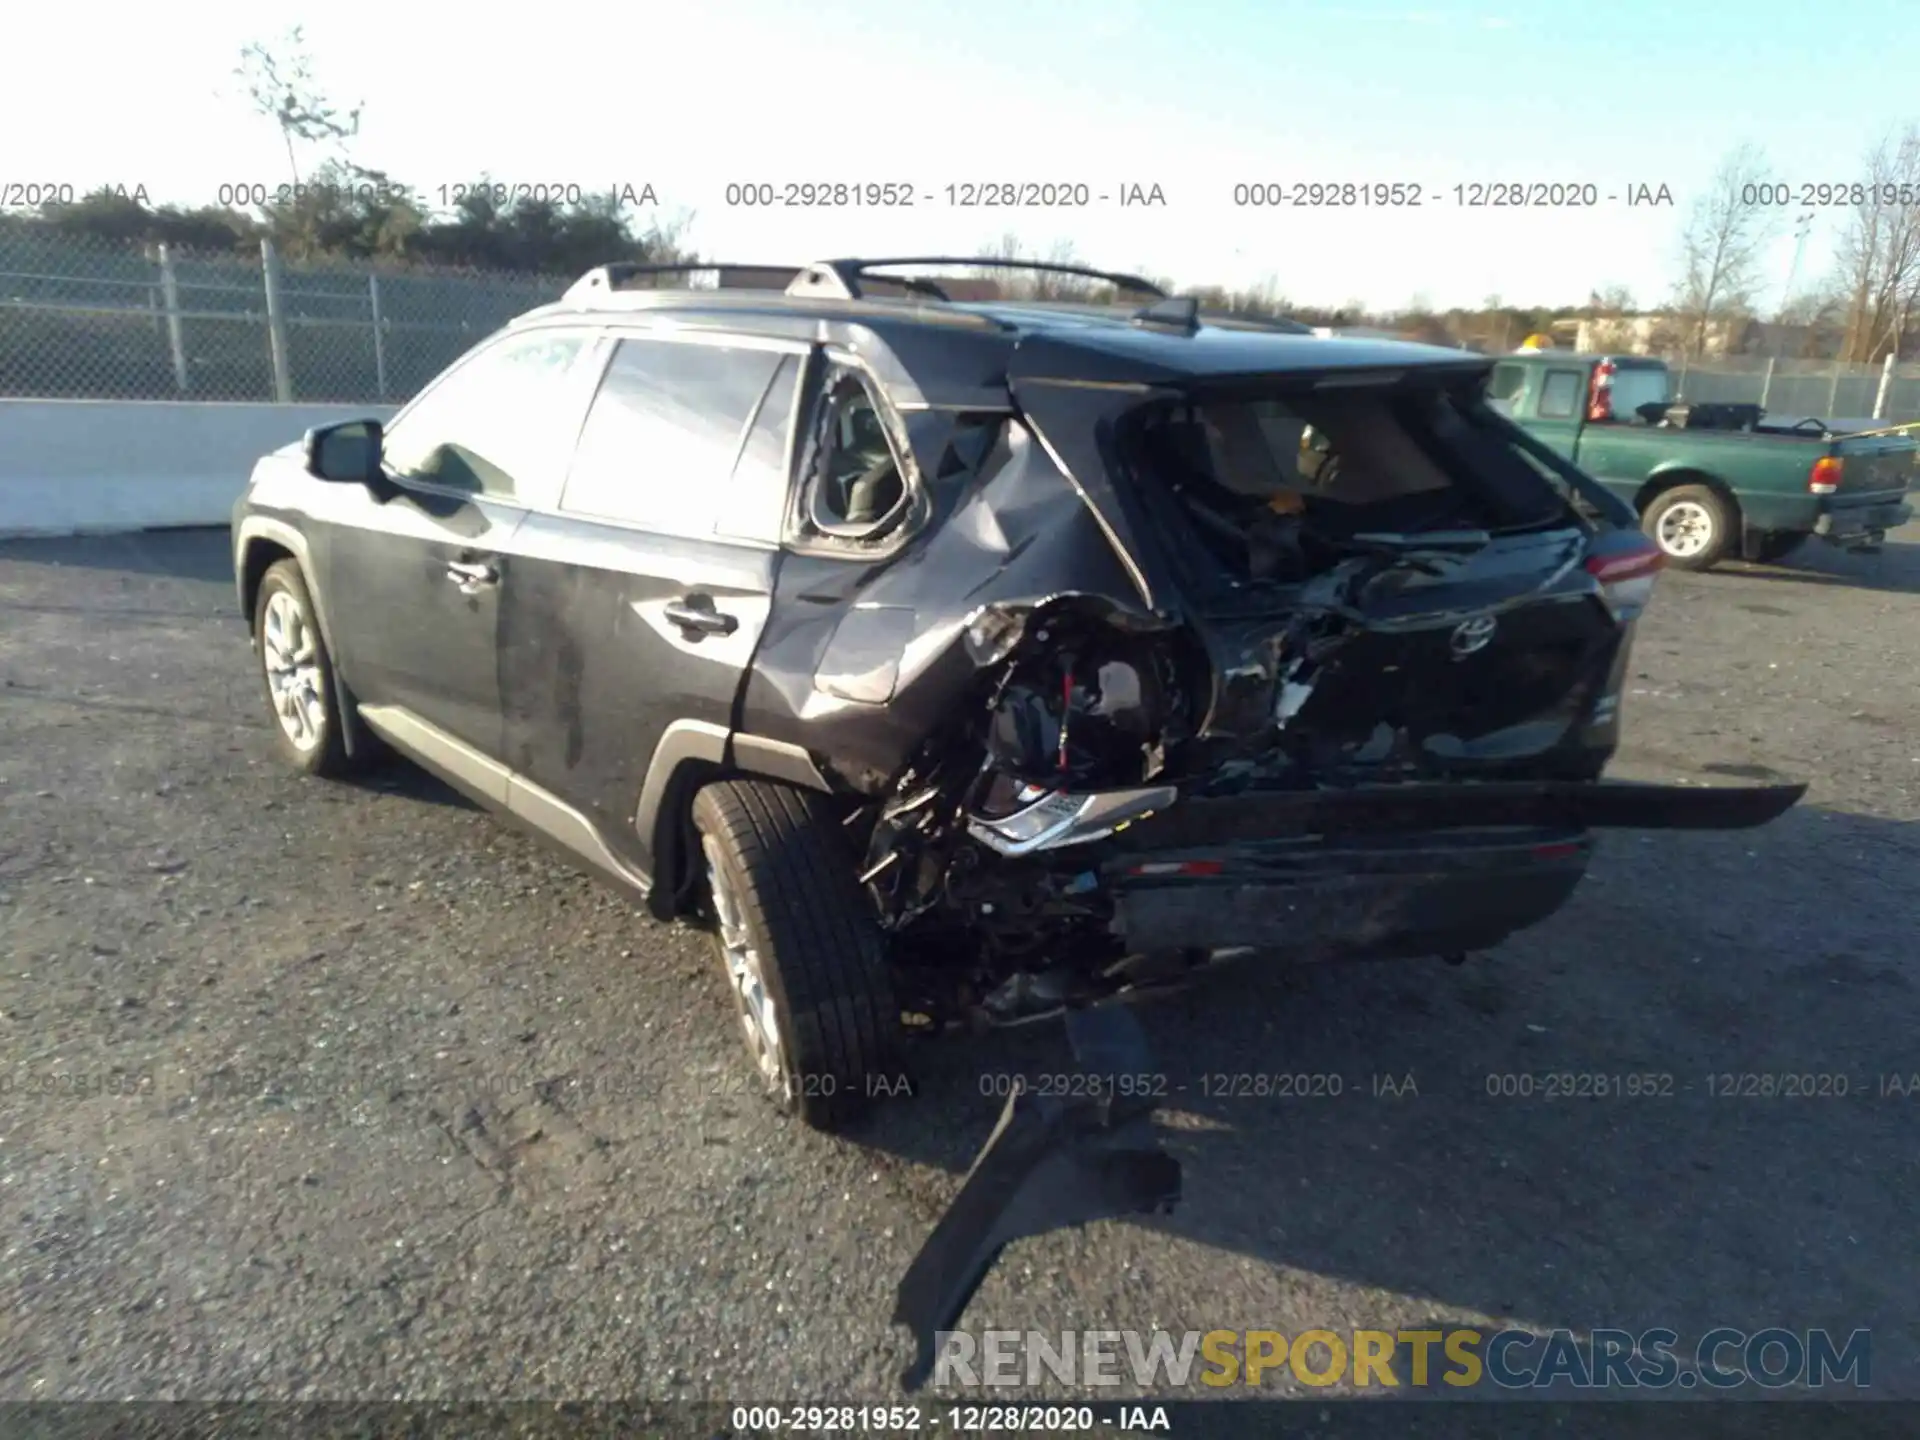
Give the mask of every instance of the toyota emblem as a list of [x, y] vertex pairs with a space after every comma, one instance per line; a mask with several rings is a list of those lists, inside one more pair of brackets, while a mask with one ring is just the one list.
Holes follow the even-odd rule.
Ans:
[[1491, 641], [1497, 628], [1497, 621], [1491, 616], [1483, 615], [1468, 619], [1455, 628], [1450, 638], [1450, 649], [1456, 657], [1464, 657], [1484, 649]]

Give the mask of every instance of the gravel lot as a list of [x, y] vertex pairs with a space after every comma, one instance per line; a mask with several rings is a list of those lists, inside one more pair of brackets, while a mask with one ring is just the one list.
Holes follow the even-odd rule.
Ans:
[[[404, 765], [352, 787], [300, 780], [278, 769], [231, 588], [224, 531], [0, 544], [0, 1094], [0, 1398], [890, 1398], [908, 1347], [887, 1325], [893, 1287], [999, 1110], [982, 1077], [1060, 1068], [1067, 1050], [1056, 1028], [923, 1050], [921, 1098], [887, 1106], [854, 1141], [825, 1139], [774, 1117], [751, 1095], [717, 967], [697, 932], [653, 924], [534, 844]], [[1144, 1017], [1179, 1092], [1165, 1120], [1187, 1175], [1187, 1201], [1169, 1220], [1099, 1225], [1015, 1245], [975, 1300], [968, 1327], [1390, 1328], [1508, 1319], [1531, 1326], [1872, 1328], [1874, 1392], [1920, 1399], [1920, 1250], [1912, 1241], [1920, 1099], [1881, 1096], [1882, 1077], [1920, 1074], [1912, 899], [1920, 839], [1920, 534], [1910, 528], [1878, 559], [1817, 553], [1791, 565], [1667, 577], [1640, 634], [1620, 776], [1812, 780], [1809, 799], [1772, 828], [1728, 835], [1608, 835], [1582, 894], [1551, 923], [1455, 970], [1430, 962], [1279, 972], [1237, 968]], [[1668, 1098], [1491, 1099], [1487, 1076], [1566, 1071], [1672, 1074]], [[1338, 1099], [1208, 1099], [1199, 1072], [1337, 1074]], [[1709, 1092], [1717, 1072], [1844, 1076], [1846, 1098], [1720, 1098]]]

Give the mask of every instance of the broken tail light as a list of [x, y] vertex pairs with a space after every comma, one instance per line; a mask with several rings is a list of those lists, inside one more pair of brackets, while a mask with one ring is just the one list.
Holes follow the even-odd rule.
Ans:
[[[1165, 665], [1149, 643], [1106, 632], [1069, 638], [1056, 636], [1057, 645], [1028, 656], [996, 699], [988, 720], [987, 749], [995, 769], [1022, 782], [1082, 790], [1140, 783], [1146, 777], [1152, 752], [1175, 706], [1165, 684]], [[1048, 644], [1050, 632], [1042, 627], [1035, 639]]]
[[1807, 486], [1810, 493], [1817, 495], [1832, 495], [1839, 490], [1843, 476], [1843, 460], [1835, 456], [1823, 456], [1815, 461], [1809, 471]]
[[999, 819], [977, 814], [970, 817], [969, 833], [977, 840], [1003, 855], [1015, 857], [1101, 839], [1176, 802], [1179, 792], [1172, 786], [1107, 791], [1089, 794], [1050, 792], [1035, 786], [1021, 786], [1015, 799], [1024, 807]]
[[1595, 540], [1583, 567], [1598, 583], [1606, 601], [1617, 618], [1626, 619], [1638, 614], [1650, 600], [1655, 580], [1664, 565], [1664, 555], [1652, 541], [1638, 532], [1625, 529], [1606, 533]]

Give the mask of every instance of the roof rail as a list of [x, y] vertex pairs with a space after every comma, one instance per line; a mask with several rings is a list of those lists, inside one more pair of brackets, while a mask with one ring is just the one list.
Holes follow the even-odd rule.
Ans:
[[630, 287], [625, 283], [642, 276], [709, 274], [715, 275], [715, 288], [785, 291], [802, 272], [795, 266], [758, 266], [709, 262], [646, 263], [634, 262], [612, 262], [591, 269], [564, 292], [564, 299], [573, 300]]
[[807, 266], [789, 288], [788, 294], [825, 296], [842, 299], [873, 298], [873, 289], [898, 289], [944, 302], [951, 298], [937, 282], [923, 277], [868, 276], [875, 269], [908, 266], [943, 266], [1056, 274], [1097, 280], [1159, 300], [1166, 298], [1166, 292], [1139, 276], [1065, 263], [984, 257], [926, 256], [827, 260]]

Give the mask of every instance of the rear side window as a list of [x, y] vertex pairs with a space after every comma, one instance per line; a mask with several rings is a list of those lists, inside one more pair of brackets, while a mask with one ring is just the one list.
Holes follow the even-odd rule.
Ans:
[[740, 452], [718, 527], [723, 534], [775, 544], [780, 542], [787, 501], [795, 402], [801, 365], [798, 355], [780, 357], [777, 370], [758, 407]]
[[799, 532], [805, 540], [866, 547], [896, 534], [912, 509], [913, 487], [877, 395], [857, 369], [837, 363], [830, 366], [823, 382], [820, 402], [808, 421]]
[[1547, 372], [1542, 386], [1538, 412], [1539, 418], [1554, 419], [1569, 419], [1575, 416], [1581, 395], [1583, 375], [1580, 371], [1557, 369]]
[[625, 522], [669, 533], [696, 536], [713, 534], [728, 503], [728, 485], [749, 424], [784, 357], [766, 350], [718, 344], [627, 338], [620, 340], [583, 426], [560, 506], [570, 513]]
[[1503, 413], [1511, 413], [1517, 406], [1524, 387], [1526, 375], [1525, 367], [1517, 364], [1504, 363], [1495, 365], [1490, 375], [1487, 388], [1487, 400]]

